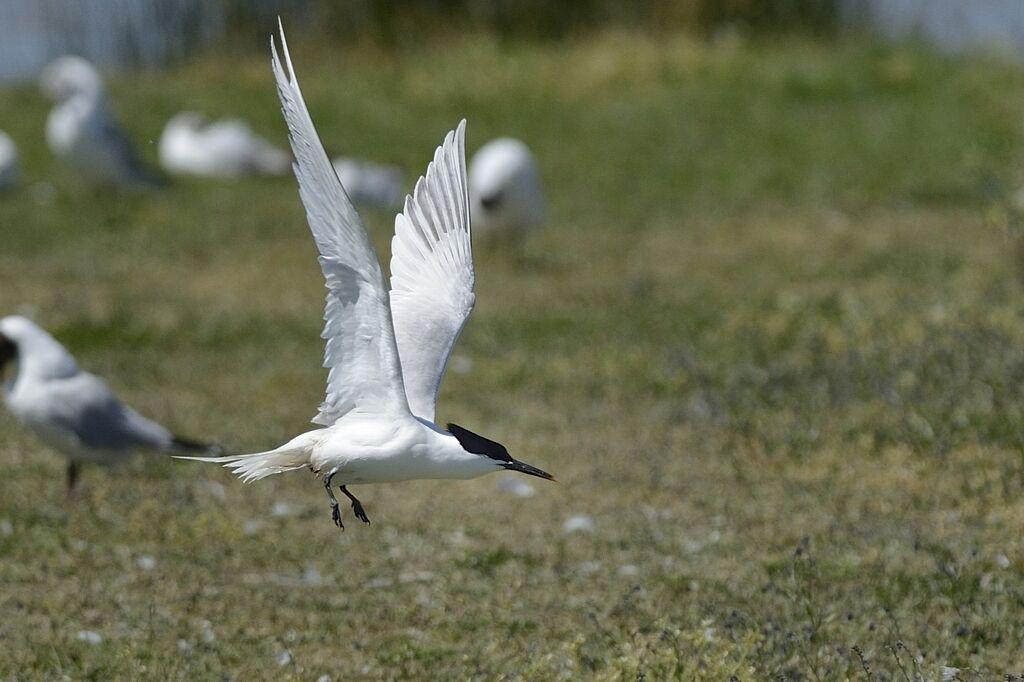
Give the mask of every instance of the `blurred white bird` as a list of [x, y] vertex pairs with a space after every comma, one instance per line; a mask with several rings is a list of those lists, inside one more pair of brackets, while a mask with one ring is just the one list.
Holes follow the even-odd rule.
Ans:
[[0, 130], [0, 190], [10, 189], [17, 185], [20, 178], [20, 165], [17, 147], [11, 138], [4, 132]]
[[249, 175], [282, 175], [287, 173], [291, 166], [291, 158], [288, 153], [255, 134], [247, 123], [239, 119], [224, 119], [210, 123], [200, 114], [192, 112], [183, 112], [170, 119], [162, 132], [159, 144], [159, 159], [164, 170], [170, 172], [222, 178], [236, 178]]
[[472, 216], [477, 233], [495, 241], [520, 241], [529, 232], [540, 227], [544, 221], [546, 205], [539, 172], [533, 156], [525, 144], [513, 138], [499, 138], [489, 142], [478, 150], [470, 162], [468, 183], [472, 206]]
[[164, 182], [158, 173], [144, 165], [109, 108], [104, 84], [99, 73], [91, 63], [79, 57], [67, 56], [56, 59], [43, 70], [40, 80], [41, 91], [55, 103], [46, 122], [46, 140], [54, 155], [77, 171], [88, 183], [98, 187], [129, 188], [137, 189], [163, 186]]
[[25, 317], [9, 316], [0, 320], [0, 373], [8, 362], [15, 361], [16, 370], [4, 385], [4, 401], [16, 419], [46, 443], [69, 458], [67, 479], [69, 490], [75, 486], [81, 462], [112, 464], [121, 461], [137, 450], [217, 453], [219, 449], [174, 436], [164, 427], [147, 419], [123, 404], [101, 379], [80, 369], [71, 354], [47, 332]]
[[353, 204], [380, 210], [399, 208], [406, 193], [403, 172], [396, 166], [382, 165], [350, 158], [338, 157], [332, 161], [333, 167]]
[[343, 528], [340, 510], [331, 486], [337, 480], [358, 519], [370, 523], [360, 502], [346, 489], [348, 485], [419, 479], [466, 479], [497, 471], [511, 470], [551, 480], [551, 474], [513, 459], [502, 445], [450, 423], [445, 430], [434, 423], [436, 394], [452, 348], [474, 305], [474, 275], [470, 239], [470, 218], [465, 175], [464, 122], [448, 134], [397, 218], [392, 250], [390, 295], [372, 244], [361, 221], [331, 165], [312, 123], [296, 79], [282, 29], [281, 36], [287, 74], [272, 40], [272, 64], [296, 162], [295, 171], [328, 290], [323, 337], [326, 341], [325, 365], [329, 370], [326, 398], [313, 421], [326, 427], [301, 434], [275, 450], [247, 455], [197, 459], [224, 464], [248, 482], [306, 466], [323, 478], [335, 523]]

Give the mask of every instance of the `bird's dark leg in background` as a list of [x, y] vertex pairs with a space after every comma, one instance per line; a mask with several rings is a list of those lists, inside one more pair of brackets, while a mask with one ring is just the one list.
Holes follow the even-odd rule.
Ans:
[[73, 461], [68, 463], [67, 472], [67, 484], [68, 492], [73, 491], [77, 483], [79, 472], [79, 465]]
[[360, 520], [367, 524], [371, 523], [370, 522], [359, 500], [347, 490], [346, 486], [342, 485], [340, 489], [352, 502], [352, 507], [354, 515]]
[[[339, 504], [332, 490], [331, 483], [335, 472], [332, 472], [324, 477], [324, 484], [326, 492], [330, 499], [331, 508], [333, 521], [340, 529], [344, 530]], [[341, 490], [345, 490], [343, 486]]]

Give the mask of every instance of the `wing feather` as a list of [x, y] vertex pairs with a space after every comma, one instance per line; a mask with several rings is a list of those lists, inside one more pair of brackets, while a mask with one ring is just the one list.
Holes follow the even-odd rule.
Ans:
[[85, 447], [103, 450], [124, 451], [142, 447], [165, 449], [171, 446], [173, 437], [164, 427], [147, 419], [122, 403], [103, 381], [94, 375], [82, 372], [69, 378], [52, 380], [46, 384], [46, 400], [40, 403], [42, 421], [67, 433]]
[[324, 316], [325, 367], [329, 369], [326, 396], [313, 422], [329, 426], [351, 411], [393, 414], [408, 411], [387, 291], [377, 255], [363, 225], [335, 173], [312, 122], [295, 75], [282, 27], [281, 44], [285, 59], [286, 74], [272, 38], [272, 65], [295, 159], [293, 166], [310, 228], [319, 253], [319, 262], [328, 290]]
[[472, 257], [465, 155], [465, 123], [464, 119], [454, 131], [449, 132], [411, 196], [407, 197], [404, 211], [396, 217], [395, 234], [392, 243], [391, 278], [391, 308], [409, 407], [416, 416], [433, 422], [437, 395], [443, 374], [453, 347], [473, 307], [475, 278]]

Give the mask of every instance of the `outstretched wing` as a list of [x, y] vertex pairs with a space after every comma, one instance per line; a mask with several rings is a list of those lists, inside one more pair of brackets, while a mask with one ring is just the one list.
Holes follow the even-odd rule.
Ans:
[[328, 291], [324, 317], [326, 322], [322, 335], [326, 342], [324, 366], [329, 369], [326, 397], [313, 422], [329, 426], [352, 410], [382, 414], [408, 412], [389, 304], [389, 296], [375, 251], [363, 225], [336, 175], [313, 125], [294, 73], [282, 27], [281, 39], [287, 70], [286, 75], [272, 39], [272, 65], [294, 156], [294, 169], [310, 228], [320, 255], [319, 260]]
[[414, 415], [430, 421], [434, 420], [436, 398], [451, 351], [473, 307], [475, 298], [465, 157], [465, 123], [464, 119], [454, 131], [449, 132], [411, 196], [407, 197], [404, 211], [396, 217], [395, 235], [392, 242], [391, 279], [391, 307], [409, 407]]

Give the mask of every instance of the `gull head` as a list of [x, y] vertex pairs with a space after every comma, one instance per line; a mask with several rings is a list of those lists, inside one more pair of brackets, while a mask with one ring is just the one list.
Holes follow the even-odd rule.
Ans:
[[73, 97], [79, 95], [98, 97], [102, 95], [104, 91], [103, 80], [96, 68], [88, 61], [80, 57], [74, 56], [65, 56], [57, 59], [44, 68], [39, 80], [39, 86], [44, 95], [56, 103], [64, 102]]
[[22, 340], [24, 340], [31, 336], [34, 330], [41, 330], [36, 324], [24, 316], [18, 315], [11, 315], [0, 318], [0, 335], [8, 341], [16, 345]]
[[16, 315], [0, 318], [0, 373], [4, 370], [8, 364], [19, 359], [19, 351], [23, 343], [30, 343], [34, 330], [39, 328], [27, 318]]
[[499, 138], [485, 144], [473, 157], [469, 165], [468, 180], [474, 227], [479, 227], [481, 232], [523, 232], [539, 227], [543, 221], [546, 208], [538, 169], [533, 156], [525, 144], [518, 140], [510, 138]]
[[483, 437], [455, 424], [448, 423], [447, 429], [458, 441], [465, 451], [491, 459], [497, 469], [513, 471], [542, 478], [546, 480], [555, 481], [554, 476], [538, 468], [512, 458], [505, 447], [501, 444]]
[[38, 378], [45, 379], [71, 376], [78, 372], [78, 365], [68, 351], [47, 332], [32, 321], [23, 316], [13, 315], [0, 319], [0, 369], [12, 360], [18, 361], [18, 374], [26, 372]]

